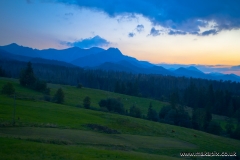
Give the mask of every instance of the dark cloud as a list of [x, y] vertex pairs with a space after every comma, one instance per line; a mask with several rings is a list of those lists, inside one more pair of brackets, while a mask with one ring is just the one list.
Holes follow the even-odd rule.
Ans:
[[153, 36], [157, 36], [160, 35], [160, 30], [156, 30], [153, 26], [152, 28], [149, 35]]
[[190, 32], [189, 34], [195, 35], [199, 35], [199, 32]]
[[219, 31], [213, 29], [211, 30], [205, 31], [200, 35], [205, 36], [212, 35], [216, 35], [218, 32]]
[[76, 5], [82, 8], [86, 8], [106, 13], [110, 17], [115, 17], [119, 15], [129, 15], [138, 14], [142, 15], [147, 18], [155, 25], [160, 25], [164, 27], [189, 33], [190, 34], [198, 32], [199, 36], [199, 27], [206, 26], [210, 20], [216, 23], [215, 29], [219, 31], [223, 30], [240, 29], [240, 14], [239, 10], [240, 2], [239, 0], [187, 0], [182, 1], [178, 0], [53, 0], [58, 2], [67, 4]]
[[133, 19], [137, 18], [135, 14], [131, 13], [132, 14], [125, 14], [117, 18], [119, 19], [117, 19], [118, 23], [120, 23], [126, 21], [131, 21]]
[[177, 31], [171, 30], [167, 33], [170, 35], [186, 35], [188, 33], [181, 31]]
[[144, 25], [140, 24], [142, 25], [137, 25], [136, 29], [138, 33], [139, 31], [139, 33], [142, 32], [144, 29]]
[[131, 32], [128, 34], [128, 37], [134, 37], [135, 35], [135, 33]]
[[94, 36], [96, 37], [85, 38], [87, 39], [82, 39], [78, 41], [72, 42], [62, 42], [61, 44], [67, 45], [73, 47], [85, 48], [98, 47], [102, 47], [109, 46], [110, 42], [108, 42], [108, 41], [104, 39], [99, 36]]

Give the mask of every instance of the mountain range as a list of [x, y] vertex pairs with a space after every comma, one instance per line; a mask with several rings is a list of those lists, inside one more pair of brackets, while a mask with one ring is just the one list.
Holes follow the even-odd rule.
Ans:
[[129, 72], [133, 73], [154, 74], [189, 77], [206, 79], [219, 80], [229, 80], [233, 81], [240, 82], [240, 77], [234, 74], [209, 73], [207, 74], [203, 72], [194, 66], [182, 67], [175, 69], [171, 68], [167, 69], [161, 66], [152, 64], [146, 61], [140, 61], [133, 57], [130, 57], [122, 54], [118, 48], [110, 48], [106, 50], [101, 48], [95, 47], [88, 49], [83, 49], [76, 47], [61, 50], [53, 49], [46, 49], [40, 50], [27, 47], [21, 46], [15, 43], [4, 46], [0, 46], [0, 58], [3, 60], [31, 61], [33, 63], [41, 63], [59, 65], [69, 67], [76, 67], [76, 66], [84, 68], [95, 69], [108, 70]]

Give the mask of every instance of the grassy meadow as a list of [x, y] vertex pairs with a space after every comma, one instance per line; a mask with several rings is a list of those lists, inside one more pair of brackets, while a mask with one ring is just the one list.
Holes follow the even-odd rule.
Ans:
[[[117, 114], [85, 109], [80, 107], [84, 98], [88, 95], [91, 99], [91, 108], [99, 109], [98, 102], [102, 99], [111, 97], [120, 98], [126, 110], [134, 104], [140, 108], [146, 116], [149, 103], [152, 102], [153, 108], [159, 111], [162, 106], [167, 105], [159, 101], [143, 98], [135, 97], [93, 89], [85, 88], [80, 89], [72, 86], [53, 84], [47, 84], [51, 91], [51, 96], [53, 96], [57, 89], [61, 87], [65, 94], [65, 101], [62, 105], [46, 101], [43, 94], [20, 86], [17, 79], [0, 78], [0, 89], [6, 82], [12, 82], [16, 91], [16, 101], [13, 97], [0, 94], [0, 159], [92, 159], [171, 159], [182, 159], [179, 152], [214, 152], [236, 152], [240, 155], [240, 141], [222, 137], [191, 129], [166, 124], [139, 119]], [[95, 128], [89, 128], [87, 124], [94, 124], [119, 132], [115, 134], [109, 134]], [[16, 106], [16, 124], [12, 125], [14, 103]], [[216, 121], [224, 121], [223, 117], [214, 116]], [[183, 157], [187, 159], [203, 159], [203, 157]], [[204, 159], [215, 159], [218, 157], [204, 157]], [[172, 130], [176, 131], [173, 134]]]

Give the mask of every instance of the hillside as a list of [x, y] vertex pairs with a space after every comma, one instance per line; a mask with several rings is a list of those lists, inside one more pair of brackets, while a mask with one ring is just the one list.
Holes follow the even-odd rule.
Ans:
[[[4, 159], [180, 159], [180, 152], [202, 152], [206, 151], [213, 152], [240, 152], [240, 141], [213, 135], [203, 132], [194, 130], [130, 117], [116, 114], [85, 109], [76, 107], [82, 104], [82, 101], [85, 96], [91, 97], [91, 106], [96, 109], [99, 108], [97, 103], [101, 98], [114, 97], [120, 98], [126, 108], [128, 108], [135, 103], [145, 114], [151, 101], [154, 108], [159, 110], [165, 103], [148, 99], [140, 98], [98, 90], [83, 88], [80, 89], [73, 86], [68, 86], [53, 84], [47, 84], [51, 89], [51, 96], [60, 86], [65, 93], [65, 102], [62, 104], [57, 104], [50, 102], [44, 100], [44, 95], [40, 93], [21, 87], [16, 79], [12, 79], [0, 78], [0, 89], [8, 81], [12, 82], [16, 90], [17, 94], [16, 101], [11, 97], [0, 94], [0, 144], [0, 156]], [[14, 102], [16, 105], [16, 125], [12, 126], [12, 119]], [[111, 130], [115, 134], [108, 134]]]

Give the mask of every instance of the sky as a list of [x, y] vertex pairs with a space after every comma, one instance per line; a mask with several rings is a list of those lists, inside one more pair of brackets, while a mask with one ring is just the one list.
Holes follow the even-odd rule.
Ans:
[[[55, 48], [60, 49], [68, 48], [76, 46], [82, 48], [100, 47], [106, 49], [110, 47], [119, 48], [123, 54], [134, 57], [140, 60], [145, 60], [152, 63], [187, 64], [228, 66], [228, 67], [240, 65], [240, 13], [239, 8], [240, 4], [239, 0], [174, 0], [71, 0], [0, 0], [0, 46], [12, 43], [39, 49]], [[240, 69], [231, 71], [240, 75]]]

